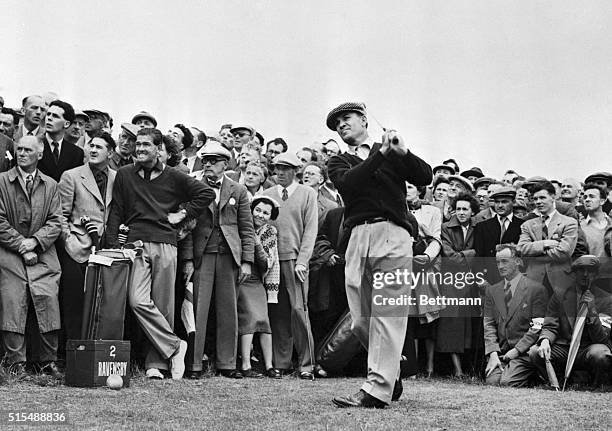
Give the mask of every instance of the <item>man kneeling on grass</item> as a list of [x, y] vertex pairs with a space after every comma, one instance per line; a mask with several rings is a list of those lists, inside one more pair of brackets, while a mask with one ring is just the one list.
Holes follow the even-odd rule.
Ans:
[[487, 287], [483, 318], [485, 345], [485, 354], [489, 356], [486, 371], [486, 384], [519, 387], [527, 385], [530, 377], [535, 374], [536, 369], [529, 359], [528, 351], [537, 341], [546, 310], [547, 298], [546, 287], [522, 275], [519, 271], [521, 260], [517, 253], [516, 245], [510, 244], [501, 244], [496, 247], [496, 261], [499, 272], [503, 278], [500, 282]]

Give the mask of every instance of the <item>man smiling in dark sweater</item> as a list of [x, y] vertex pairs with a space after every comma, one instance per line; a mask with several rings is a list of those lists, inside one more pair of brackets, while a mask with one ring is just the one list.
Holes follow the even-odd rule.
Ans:
[[[126, 224], [130, 229], [127, 241], [143, 240], [144, 254], [133, 262], [133, 281], [129, 291], [129, 303], [139, 323], [152, 346], [146, 355], [145, 364], [147, 377], [159, 379], [164, 378], [159, 369], [167, 370], [169, 359], [172, 379], [180, 379], [184, 371], [184, 360], [187, 344], [173, 333], [174, 311], [174, 289], [177, 264], [177, 234], [175, 226], [184, 219], [195, 219], [215, 198], [215, 193], [211, 187], [175, 169], [163, 165], [158, 159], [159, 147], [162, 143], [162, 135], [158, 129], [145, 128], [138, 131], [135, 150], [136, 164], [121, 168], [117, 173], [113, 190], [113, 201], [107, 227], [108, 242], [112, 246], [118, 246], [118, 232], [120, 224]], [[179, 210], [181, 204], [185, 207]]]
[[[401, 396], [400, 360], [408, 319], [408, 307], [401, 305], [380, 305], [373, 298], [395, 299], [410, 294], [410, 285], [406, 283], [387, 284], [374, 290], [368, 279], [378, 273], [393, 273], [397, 270], [411, 270], [413, 236], [417, 234], [412, 226], [411, 217], [406, 205], [406, 181], [417, 186], [430, 184], [432, 177], [431, 167], [408, 150], [401, 136], [392, 130], [384, 132], [382, 143], [374, 143], [368, 135], [365, 105], [358, 103], [345, 103], [335, 108], [328, 114], [327, 125], [330, 129], [336, 131], [348, 146], [348, 151], [331, 158], [328, 163], [329, 176], [345, 202], [345, 223], [352, 231], [345, 256], [346, 264], [345, 270], [347, 298], [353, 321], [352, 331], [368, 351], [368, 372], [366, 381], [358, 393], [344, 397], [337, 397], [332, 400], [339, 407], [371, 407], [382, 408]], [[365, 144], [371, 148], [369, 155], [364, 161], [357, 153], [357, 148]]]

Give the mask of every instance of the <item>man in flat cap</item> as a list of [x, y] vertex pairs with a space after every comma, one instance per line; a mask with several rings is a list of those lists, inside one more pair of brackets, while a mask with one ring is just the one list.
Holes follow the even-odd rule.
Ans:
[[133, 159], [137, 133], [140, 129], [139, 127], [130, 123], [122, 123], [120, 132], [118, 136], [116, 151], [112, 152], [109, 162], [109, 167], [114, 170], [117, 170], [122, 167], [128, 165], [133, 164]]
[[119, 225], [124, 224], [129, 227], [128, 242], [140, 240], [144, 243], [142, 256], [135, 258], [133, 265], [133, 280], [128, 293], [130, 307], [152, 346], [145, 359], [146, 376], [157, 380], [164, 377], [159, 369], [167, 370], [169, 360], [172, 378], [181, 379], [185, 368], [184, 361], [187, 344], [176, 336], [173, 329], [174, 321], [175, 278], [177, 271], [177, 225], [184, 220], [197, 218], [215, 198], [215, 193], [208, 185], [162, 163], [159, 159], [159, 152], [163, 142], [161, 133], [158, 129], [144, 128], [138, 131], [135, 151], [136, 163], [118, 170], [115, 179], [107, 228], [107, 243], [112, 247], [118, 247]]
[[74, 121], [70, 125], [66, 131], [65, 137], [65, 141], [80, 146], [82, 149], [86, 142], [82, 139], [85, 133], [85, 126], [89, 120], [89, 116], [82, 111], [76, 111]]
[[[353, 395], [333, 398], [333, 403], [339, 407], [370, 407], [383, 408], [401, 395], [400, 360], [408, 321], [407, 306], [378, 305], [372, 299], [374, 294], [392, 299], [401, 295], [410, 295], [411, 286], [407, 283], [380, 286], [375, 292], [365, 277], [401, 270], [412, 271], [412, 238], [418, 234], [412, 228], [416, 222], [406, 206], [406, 181], [416, 186], [427, 186], [432, 180], [431, 167], [408, 149], [401, 136], [394, 130], [385, 131], [381, 143], [374, 143], [367, 133], [368, 122], [365, 105], [358, 103], [344, 103], [329, 112], [326, 123], [329, 129], [336, 131], [349, 148], [347, 152], [331, 157], [328, 163], [329, 176], [345, 202], [345, 225], [352, 230], [346, 255], [346, 293], [353, 321], [352, 328], [353, 332], [368, 351], [368, 372], [366, 380], [360, 391]], [[364, 143], [368, 143], [372, 150], [364, 161], [357, 153], [357, 148]]]
[[589, 254], [601, 257], [607, 256], [604, 249], [604, 236], [606, 232], [612, 228], [612, 218], [603, 211], [603, 204], [606, 200], [607, 190], [603, 187], [594, 183], [587, 183], [584, 187], [584, 194], [583, 199], [586, 216], [580, 223], [580, 227], [584, 233], [588, 244]]
[[243, 125], [233, 127], [230, 131], [234, 137], [234, 147], [233, 145], [234, 153], [234, 157], [237, 159], [244, 145], [249, 144], [254, 139], [255, 135], [255, 131], [254, 127]]
[[569, 271], [578, 236], [578, 224], [576, 219], [559, 214], [555, 206], [555, 188], [549, 181], [535, 184], [532, 188], [533, 198], [539, 217], [525, 221], [521, 226], [521, 233], [518, 244], [518, 248], [526, 264], [528, 277], [543, 284], [549, 289], [549, 293], [563, 291], [568, 283], [567, 275]]
[[545, 314], [548, 298], [545, 287], [520, 273], [521, 260], [514, 244], [501, 244], [496, 247], [496, 264], [502, 279], [497, 283], [487, 286], [483, 316], [485, 352], [488, 360], [485, 372], [486, 384], [519, 387], [526, 386], [531, 376], [537, 372], [527, 353], [538, 339]]
[[610, 190], [612, 190], [612, 174], [608, 172], [598, 172], [588, 176], [583, 183], [594, 183], [605, 188], [607, 191], [607, 198], [602, 208], [606, 214], [610, 214], [612, 210], [612, 194], [610, 194]]
[[521, 226], [524, 220], [514, 216], [513, 211], [513, 206], [515, 201], [516, 191], [511, 187], [502, 187], [489, 196], [489, 200], [493, 202], [492, 209], [496, 212], [496, 216], [476, 224], [474, 231], [474, 248], [478, 257], [475, 262], [478, 270], [486, 273], [485, 278], [490, 284], [494, 284], [500, 281], [500, 277], [495, 260], [496, 250], [496, 246], [500, 244], [517, 244], [519, 240], [521, 232]]
[[308, 298], [308, 267], [313, 251], [318, 229], [317, 194], [313, 188], [295, 182], [296, 173], [302, 163], [290, 151], [276, 156], [273, 161], [278, 181], [277, 185], [264, 190], [263, 195], [273, 198], [280, 203], [279, 215], [275, 222], [278, 232], [278, 250], [280, 265], [280, 279], [278, 303], [269, 305], [269, 315], [273, 339], [273, 360], [275, 368], [286, 371], [292, 368], [291, 359], [294, 345], [297, 352], [299, 378], [313, 381], [314, 353], [314, 344], [308, 314], [307, 302]]
[[581, 320], [585, 319], [579, 340], [579, 345], [573, 369], [581, 369], [591, 372], [594, 386], [607, 383], [607, 377], [612, 365], [610, 330], [612, 315], [612, 298], [610, 293], [599, 288], [594, 282], [597, 277], [600, 264], [599, 258], [593, 255], [584, 255], [574, 261], [571, 268], [575, 276], [574, 285], [562, 292], [555, 293], [550, 300], [539, 339], [537, 343], [539, 347], [530, 350], [530, 358], [539, 369], [542, 376], [546, 376], [545, 359], [549, 359], [558, 374], [563, 374], [568, 357], [569, 348], [577, 325], [581, 325]]
[[[202, 181], [209, 185], [215, 192], [215, 199], [198, 215], [196, 227], [180, 244], [180, 257], [184, 262], [184, 277], [187, 282], [193, 274], [193, 299], [196, 329], [193, 346], [186, 360], [187, 378], [199, 378], [202, 372], [202, 359], [204, 352], [208, 317], [211, 300], [214, 296], [216, 319], [216, 369], [221, 375], [231, 378], [243, 378], [242, 371], [236, 369], [238, 334], [238, 320], [237, 301], [239, 284], [250, 276], [254, 257], [254, 231], [247, 188], [224, 175], [229, 160], [231, 156], [230, 152], [218, 142], [212, 141], [202, 148], [202, 161], [204, 165]], [[253, 375], [253, 370], [243, 370], [247, 376]]]
[[143, 128], [153, 128], [157, 127], [157, 121], [154, 116], [150, 113], [145, 111], [141, 111], [135, 115], [132, 119], [131, 123], [137, 126], [142, 129]]

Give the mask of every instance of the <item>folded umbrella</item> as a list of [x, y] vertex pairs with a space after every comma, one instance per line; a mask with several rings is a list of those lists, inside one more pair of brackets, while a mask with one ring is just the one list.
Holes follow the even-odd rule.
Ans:
[[588, 310], [587, 303], [581, 303], [579, 310], [577, 314], [571, 341], [570, 343], [564, 377], [563, 392], [565, 387], [570, 375], [579, 349]]

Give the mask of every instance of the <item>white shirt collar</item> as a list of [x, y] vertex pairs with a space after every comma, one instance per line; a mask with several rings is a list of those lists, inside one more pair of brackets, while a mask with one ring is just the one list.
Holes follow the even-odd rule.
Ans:
[[[290, 197], [292, 194], [297, 188], [298, 184], [297, 182], [293, 182], [292, 184], [287, 187], [286, 186], [288, 196]], [[279, 184], [278, 185], [278, 192], [282, 199], [282, 192], [284, 188], [284, 187]]]
[[504, 278], [504, 287], [509, 281], [510, 283], [510, 288], [513, 296], [515, 294], [518, 284], [522, 278], [522, 274], [519, 272], [514, 278], [510, 280], [505, 280]]
[[[513, 214], [513, 213], [508, 214], [510, 215], [505, 216], [505, 217], [509, 222], [510, 223], [512, 222]], [[498, 215], [500, 214], [496, 214], [498, 221], [501, 225], [501, 216]]]
[[35, 136], [39, 133], [40, 127], [41, 126], [38, 126], [30, 132], [25, 126], [24, 124], [21, 125], [22, 129], [22, 135], [25, 136], [29, 135], [30, 133], [34, 136]]
[[26, 178], [28, 175], [32, 175], [33, 178], [36, 178], [38, 170], [36, 169], [30, 174], [26, 173], [20, 166], [17, 166], [17, 170], [20, 176], [24, 182], [25, 184]]
[[[63, 138], [61, 139], [56, 141], [54, 141], [58, 143], [58, 151], [61, 155], [61, 153], [63, 142]], [[53, 141], [48, 134], [49, 133], [45, 133], [45, 138], [51, 147], [51, 144]], [[50, 149], [53, 150], [53, 148]]]

